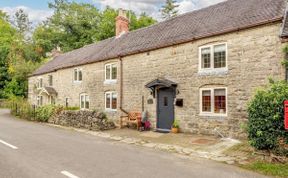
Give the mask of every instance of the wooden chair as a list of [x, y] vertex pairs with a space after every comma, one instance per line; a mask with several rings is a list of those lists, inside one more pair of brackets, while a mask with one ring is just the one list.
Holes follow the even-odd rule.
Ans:
[[138, 131], [139, 129], [139, 128], [141, 125], [141, 112], [129, 112], [127, 116], [121, 116], [120, 119], [120, 128], [122, 128], [123, 124], [123, 122], [126, 122], [127, 127], [129, 127], [131, 123], [132, 124], [136, 124], [137, 128]]

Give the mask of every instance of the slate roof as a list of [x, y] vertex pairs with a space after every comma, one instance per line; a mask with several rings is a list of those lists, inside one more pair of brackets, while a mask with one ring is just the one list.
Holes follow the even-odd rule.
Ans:
[[[112, 38], [99, 42], [84, 47], [58, 56], [35, 71], [32, 75], [38, 75], [55, 71], [60, 69], [73, 67], [77, 66], [129, 55], [152, 50], [191, 41], [202, 38], [218, 35], [252, 27], [269, 23], [283, 20], [286, 7], [286, 0], [228, 0], [221, 3], [205, 8], [181, 15], [145, 28], [126, 33], [119, 38]], [[288, 21], [287, 23], [287, 33], [288, 31]]]

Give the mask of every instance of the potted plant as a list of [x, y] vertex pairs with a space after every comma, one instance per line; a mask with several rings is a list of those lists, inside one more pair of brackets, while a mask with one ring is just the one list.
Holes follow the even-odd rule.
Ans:
[[171, 131], [173, 133], [178, 133], [179, 131], [179, 121], [175, 119], [172, 126]]

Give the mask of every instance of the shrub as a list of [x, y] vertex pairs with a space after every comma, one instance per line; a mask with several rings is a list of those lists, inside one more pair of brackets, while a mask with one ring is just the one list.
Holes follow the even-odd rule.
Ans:
[[256, 94], [250, 102], [248, 106], [248, 113], [249, 117], [247, 131], [248, 129], [248, 137], [251, 145], [257, 149], [264, 150], [275, 150], [280, 148], [279, 140], [284, 140], [287, 144], [288, 140], [288, 133], [284, 127], [284, 109], [283, 102], [288, 99], [288, 86], [287, 82], [283, 81], [279, 81], [275, 82], [270, 80], [270, 85], [264, 89], [259, 89]]
[[56, 112], [60, 112], [58, 111], [59, 107], [52, 105], [46, 105], [44, 106], [38, 107], [36, 110], [36, 121], [43, 122], [48, 122], [48, 119]]
[[31, 120], [31, 119], [33, 116], [33, 109], [32, 107], [26, 99], [19, 97], [12, 97], [14, 98], [10, 98], [7, 102], [7, 106], [10, 108], [12, 116], [13, 115], [18, 116], [23, 119]]

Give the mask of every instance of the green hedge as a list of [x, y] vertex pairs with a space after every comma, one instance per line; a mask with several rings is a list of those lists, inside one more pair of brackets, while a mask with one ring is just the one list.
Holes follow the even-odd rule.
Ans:
[[279, 145], [280, 139], [288, 144], [288, 133], [284, 127], [284, 108], [283, 104], [284, 100], [288, 100], [288, 86], [287, 82], [283, 81], [279, 81], [275, 82], [270, 80], [270, 85], [264, 89], [259, 89], [256, 94], [250, 102], [248, 108], [249, 121], [248, 122], [248, 137], [252, 146], [258, 149], [263, 150], [279, 150], [280, 144]]

